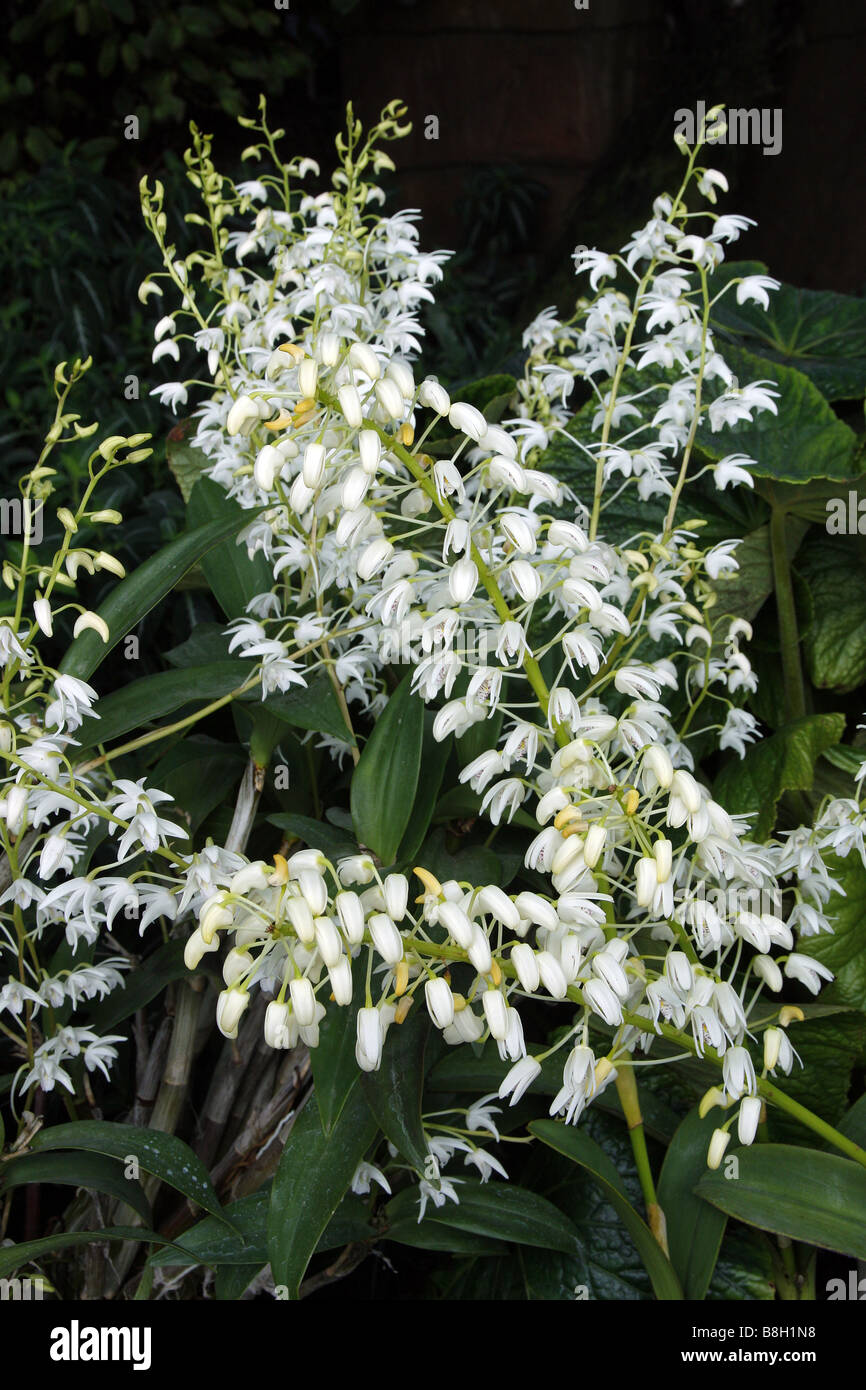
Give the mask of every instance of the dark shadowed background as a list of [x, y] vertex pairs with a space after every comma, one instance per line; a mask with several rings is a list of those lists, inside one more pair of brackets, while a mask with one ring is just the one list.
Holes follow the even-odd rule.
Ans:
[[[105, 428], [164, 431], [171, 421], [146, 393], [164, 374], [150, 366], [149, 318], [134, 293], [154, 259], [138, 213], [137, 186], [143, 172], [165, 180], [177, 219], [191, 204], [180, 161], [191, 119], [214, 134], [217, 163], [235, 173], [244, 139], [234, 117], [253, 110], [263, 90], [293, 152], [313, 154], [326, 172], [347, 99], [366, 120], [396, 95], [408, 102], [414, 133], [397, 148], [392, 204], [423, 209], [423, 244], [457, 251], [437, 306], [428, 316], [427, 365], [455, 379], [495, 369], [515, 353], [522, 325], [545, 303], [567, 304], [575, 291], [569, 255], [576, 243], [615, 247], [647, 217], [652, 197], [677, 179], [681, 162], [672, 141], [675, 111], [703, 102], [781, 112], [781, 151], [771, 156], [754, 145], [721, 147], [712, 158], [732, 183], [725, 207], [756, 219], [758, 226], [739, 243], [736, 255], [767, 260], [775, 274], [792, 283], [862, 294], [866, 280], [860, 255], [866, 196], [862, 174], [861, 95], [866, 53], [866, 8], [851, 0], [590, 0], [586, 9], [564, 0], [292, 0], [285, 9], [263, 0], [150, 0], [11, 0], [0, 84], [4, 115], [0, 147], [0, 269], [6, 289], [0, 323], [0, 432], [4, 471], [17, 471], [42, 435], [53, 365], [64, 356], [93, 353], [89, 406]], [[121, 385], [129, 372], [141, 377], [141, 400], [125, 402]], [[138, 118], [138, 139], [127, 139], [129, 116]]]

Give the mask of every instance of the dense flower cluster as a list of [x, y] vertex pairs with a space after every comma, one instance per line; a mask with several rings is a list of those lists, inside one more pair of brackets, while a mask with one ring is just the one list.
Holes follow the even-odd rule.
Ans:
[[[461, 772], [495, 826], [531, 803], [539, 831], [527, 841], [525, 867], [550, 882], [546, 891], [508, 895], [497, 887], [438, 881], [420, 867], [424, 891], [418, 914], [409, 911], [407, 879], [362, 857], [333, 866], [315, 849], [245, 868], [205, 904], [187, 953], [190, 966], [232, 932], [218, 1022], [231, 1036], [256, 984], [273, 994], [265, 1029], [273, 1046], [315, 1045], [327, 997], [344, 1007], [353, 998], [352, 958], [367, 958], [365, 1000], [358, 1014], [357, 1064], [378, 1067], [386, 1034], [418, 997], [450, 1043], [493, 1037], [512, 1066], [500, 1093], [517, 1101], [541, 1068], [526, 1052], [519, 1001], [538, 994], [576, 1004], [555, 1112], [575, 1121], [590, 1098], [615, 1075], [616, 1059], [649, 1047], [663, 1026], [724, 1058], [724, 1104], [738, 1103], [740, 1137], [750, 1141], [757, 1123], [755, 1074], [744, 1045], [757, 998], [794, 977], [815, 992], [829, 971], [797, 948], [799, 939], [830, 928], [823, 911], [833, 887], [821, 850], [865, 852], [861, 806], [835, 801], [812, 828], [757, 845], [696, 778], [690, 742], [699, 731], [743, 755], [758, 726], [737, 701], [756, 684], [745, 650], [752, 630], [719, 608], [718, 579], [737, 569], [736, 540], [701, 547], [701, 523], [677, 521], [679, 497], [702, 473], [691, 465], [698, 428], [715, 433], [777, 407], [770, 382], [737, 383], [709, 329], [709, 304], [724, 292], [765, 306], [776, 281], [757, 275], [715, 283], [712, 276], [749, 220], [712, 210], [725, 178], [690, 151], [680, 192], [656, 199], [652, 217], [616, 256], [581, 248], [574, 259], [591, 292], [566, 323], [546, 309], [526, 331], [527, 361], [511, 419], [499, 424], [412, 369], [421, 331], [416, 314], [444, 260], [418, 251], [413, 213], [387, 219], [369, 211], [382, 194], [367, 178], [391, 164], [376, 142], [399, 133], [393, 107], [366, 139], [351, 120], [331, 192], [301, 196], [288, 183], [314, 170], [308, 160], [230, 191], [212, 172], [205, 143], [194, 167], [219, 249], [180, 260], [166, 241], [160, 197], [145, 193], [145, 211], [164, 252], [165, 272], [146, 281], [143, 296], [173, 280], [183, 304], [158, 324], [156, 356], [179, 354], [185, 336], [206, 356], [214, 389], [194, 413], [208, 475], [257, 515], [242, 538], [272, 562], [274, 583], [231, 628], [231, 647], [258, 664], [264, 696], [327, 669], [346, 711], [377, 712], [386, 698], [380, 670], [389, 659], [412, 665], [414, 690], [438, 706], [433, 733], [441, 742], [499, 714], [501, 737]], [[664, 528], [615, 544], [604, 537], [604, 509], [624, 485], [669, 502]], [[578, 497], [540, 465], [551, 442], [567, 434], [594, 469], [594, 496]], [[752, 461], [733, 447], [708, 468], [718, 489], [752, 484]], [[790, 1070], [794, 1053], [780, 1029], [765, 1033], [765, 1070]], [[476, 977], [467, 995], [452, 993], [446, 974], [453, 959], [470, 962]], [[205, 325], [195, 297], [195, 278], [220, 296]], [[253, 200], [260, 207], [244, 230], [227, 234], [224, 223]], [[568, 403], [578, 381], [592, 396], [573, 424]], [[251, 157], [274, 145], [263, 117]], [[186, 382], [159, 388], [165, 399], [185, 399]], [[589, 1046], [590, 1025], [605, 1038], [600, 1058]], [[342, 757], [352, 744], [327, 740]]]
[[[324, 1011], [357, 1002], [357, 1066], [378, 1068], [389, 1029], [423, 1007], [449, 1044], [493, 1039], [509, 1067], [498, 1098], [519, 1101], [552, 1051], [562, 1053], [562, 1084], [550, 1112], [575, 1123], [591, 1099], [664, 1037], [722, 1064], [722, 1085], [710, 1102], [733, 1110], [710, 1157], [718, 1162], [735, 1110], [741, 1141], [754, 1138], [762, 1102], [748, 1043], [756, 1002], [795, 978], [815, 993], [830, 972], [798, 945], [829, 926], [825, 910], [835, 885], [822, 855], [865, 851], [863, 806], [855, 799], [828, 802], [816, 823], [760, 844], [749, 839], [748, 818], [730, 816], [701, 782], [692, 748], [697, 735], [743, 755], [758, 726], [737, 700], [756, 686], [747, 653], [750, 625], [723, 612], [719, 580], [737, 568], [735, 540], [702, 546], [700, 522], [677, 518], [681, 496], [708, 469], [718, 489], [750, 484], [753, 461], [735, 450], [696, 466], [695, 437], [777, 409], [771, 385], [736, 382], [709, 330], [709, 303], [722, 292], [767, 305], [769, 278], [712, 279], [747, 220], [712, 210], [724, 179], [690, 151], [680, 192], [657, 198], [651, 219], [616, 256], [581, 249], [575, 260], [591, 291], [566, 323], [546, 309], [525, 332], [526, 366], [507, 420], [497, 422], [413, 368], [422, 336], [419, 315], [447, 255], [420, 251], [414, 213], [383, 217], [375, 176], [393, 166], [379, 145], [403, 133], [396, 102], [367, 136], [351, 118], [330, 192], [299, 192], [313, 161], [280, 162], [263, 111], [248, 157], [275, 159], [273, 172], [234, 187], [214, 169], [204, 136], [186, 159], [202, 198], [208, 248], [182, 256], [170, 242], [161, 186], [143, 186], [144, 209], [165, 266], [142, 284], [142, 300], [174, 290], [178, 303], [157, 323], [154, 362], [197, 350], [208, 386], [193, 415], [204, 471], [254, 516], [240, 539], [270, 562], [274, 582], [226, 632], [227, 649], [246, 658], [265, 698], [326, 671], [348, 723], [384, 708], [387, 664], [411, 666], [413, 690], [435, 707], [434, 736], [443, 743], [496, 716], [499, 737], [460, 773], [494, 826], [519, 818], [532, 892], [439, 879], [419, 865], [420, 898], [410, 903], [410, 879], [364, 852], [334, 865], [314, 847], [265, 863], [216, 846], [184, 854], [164, 792], [76, 760], [74, 734], [100, 711], [87, 682], [43, 667], [34, 638], [51, 633], [58, 589], [73, 587], [77, 569], [118, 568], [108, 553], [73, 546], [81, 522], [116, 523], [119, 514], [89, 510], [91, 490], [109, 468], [141, 456], [140, 439], [105, 441], [91, 458], [91, 483], [52, 565], [6, 565], [3, 578], [20, 595], [14, 620], [0, 619], [4, 706], [0, 832], [10, 871], [0, 899], [4, 954], [13, 971], [0, 1003], [27, 1060], [19, 1086], [71, 1086], [65, 1059], [105, 1070], [120, 1039], [54, 1020], [52, 1011], [105, 993], [122, 982], [123, 957], [103, 954], [118, 912], [135, 913], [142, 928], [192, 909], [199, 918], [185, 951], [191, 969], [230, 936], [216, 1021], [233, 1038], [255, 986], [269, 995], [264, 1032], [271, 1047], [316, 1046]], [[477, 1105], [462, 1138], [430, 1132], [438, 1179], [422, 1184], [422, 1201], [455, 1195], [437, 1168], [458, 1150], [486, 1177], [502, 1168], [466, 1134], [496, 1132], [490, 1096]], [[668, 507], [661, 528], [607, 537], [604, 513], [624, 487]], [[547, 1052], [527, 1048], [520, 1006], [528, 999], [560, 1000], [570, 1021]], [[583, 453], [595, 485], [581, 496], [543, 466], [548, 448], [566, 436]], [[784, 1027], [798, 1012], [783, 1008], [763, 1033], [765, 1074], [790, 1071], [796, 1057]], [[42, 933], [60, 922], [79, 964], [51, 976], [37, 954]], [[92, 871], [93, 831], [106, 830], [115, 858]], [[201, 382], [181, 380], [156, 389], [176, 409]], [[336, 758], [358, 757], [355, 739], [325, 739]], [[75, 626], [111, 638], [101, 618], [83, 611]], [[363, 1164], [355, 1190], [386, 1178]], [[36, 577], [32, 619], [23, 615], [23, 592]], [[44, 457], [27, 486], [45, 487]]]

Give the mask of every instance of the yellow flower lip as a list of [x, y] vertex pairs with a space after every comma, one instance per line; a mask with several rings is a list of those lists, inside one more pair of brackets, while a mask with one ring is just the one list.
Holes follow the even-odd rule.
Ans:
[[275, 852], [274, 857], [275, 871], [268, 881], [273, 885], [280, 885], [285, 884], [288, 880], [289, 874], [287, 861], [283, 855]]
[[281, 413], [275, 420], [263, 422], [266, 429], [275, 432], [286, 428], [293, 423], [293, 416], [287, 415]]
[[403, 959], [398, 964], [395, 973], [395, 981], [394, 992], [397, 997], [402, 996], [405, 992], [408, 984], [409, 976], [409, 968], [407, 960]]
[[[413, 868], [413, 872], [420, 880], [426, 891], [425, 896], [431, 896], [440, 897], [443, 891], [442, 886], [438, 879], [424, 867], [417, 866]], [[416, 900], [421, 902], [425, 899], [423, 897]]]
[[790, 1023], [804, 1021], [805, 1015], [802, 1009], [795, 1005], [786, 1005], [780, 1010], [779, 1019], [779, 1024], [783, 1027], [787, 1027]]
[[278, 350], [291, 356], [296, 361], [302, 360], [305, 355], [304, 351], [295, 343], [286, 342], [279, 345]]

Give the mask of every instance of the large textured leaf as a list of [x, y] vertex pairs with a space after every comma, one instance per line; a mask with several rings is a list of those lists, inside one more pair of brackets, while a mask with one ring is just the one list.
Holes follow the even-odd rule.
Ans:
[[702, 1300], [706, 1295], [717, 1262], [726, 1223], [724, 1214], [694, 1194], [694, 1187], [706, 1170], [707, 1149], [717, 1121], [712, 1112], [702, 1120], [695, 1108], [682, 1122], [667, 1150], [657, 1188], [658, 1201], [665, 1215], [670, 1258], [682, 1285], [684, 1297], [689, 1300]]
[[851, 1160], [815, 1150], [786, 1145], [760, 1144], [731, 1151], [739, 1166], [736, 1177], [726, 1177], [724, 1168], [706, 1172], [697, 1185], [697, 1194], [737, 1219], [766, 1230], [859, 1259], [866, 1259], [866, 1169]]
[[283, 1151], [272, 1188], [268, 1220], [268, 1250], [275, 1284], [286, 1286], [290, 1299], [297, 1299], [301, 1282], [310, 1259], [351, 1182], [356, 1169], [375, 1138], [378, 1128], [359, 1088], [355, 1086], [329, 1134], [323, 1132], [314, 1093], [293, 1126]]
[[774, 826], [778, 801], [784, 791], [808, 791], [812, 785], [816, 760], [827, 748], [839, 742], [846, 728], [843, 714], [820, 714], [807, 717], [786, 725], [774, 734], [749, 747], [743, 759], [732, 759], [722, 768], [715, 782], [714, 795], [733, 814], [754, 814], [751, 833], [758, 842], [765, 839]]
[[144, 731], [147, 724], [160, 719], [186, 705], [207, 704], [241, 687], [253, 672], [251, 666], [238, 661], [226, 660], [218, 663], [165, 672], [143, 677], [100, 699], [97, 706], [99, 720], [88, 720], [81, 732], [87, 744], [108, 744], [132, 729]]
[[106, 1194], [125, 1203], [138, 1214], [148, 1227], [152, 1221], [150, 1205], [138, 1181], [125, 1178], [122, 1165], [115, 1160], [98, 1153], [71, 1154], [46, 1152], [24, 1154], [3, 1164], [0, 1170], [0, 1190], [9, 1190], [15, 1187], [40, 1183], [66, 1185]]
[[602, 1148], [586, 1132], [553, 1120], [539, 1120], [531, 1123], [529, 1128], [540, 1140], [589, 1171], [604, 1190], [606, 1197], [624, 1224], [638, 1251], [651, 1280], [657, 1297], [663, 1300], [678, 1300], [683, 1298], [682, 1289], [671, 1262], [665, 1255], [649, 1228], [629, 1201], [617, 1170]]
[[423, 1174], [429, 1151], [421, 1118], [421, 1106], [424, 1077], [425, 1051], [430, 1030], [429, 1015], [417, 1001], [412, 1011], [402, 1025], [392, 1025], [384, 1044], [382, 1061], [378, 1071], [360, 1073], [361, 1090], [379, 1126], [390, 1141], [417, 1170]]
[[[270, 590], [273, 579], [271, 568], [260, 551], [250, 559], [244, 546], [231, 539], [222, 542], [202, 557], [200, 564], [209, 585], [227, 618], [234, 619], [243, 616], [251, 599]], [[208, 478], [200, 477], [193, 487], [187, 506], [190, 525], [200, 525], [229, 516], [236, 516], [238, 531], [253, 520], [254, 512], [242, 509], [219, 485]]]
[[227, 1219], [203, 1163], [189, 1147], [176, 1136], [121, 1123], [98, 1121], [79, 1121], [43, 1129], [32, 1141], [31, 1148], [35, 1151], [81, 1149], [121, 1159], [134, 1155], [142, 1169], [179, 1191], [192, 1202], [224, 1220]]
[[402, 838], [409, 824], [418, 782], [424, 726], [424, 707], [419, 697], [410, 692], [410, 676], [407, 675], [393, 694], [368, 739], [352, 778], [350, 797], [352, 816], [358, 841], [373, 851], [386, 866], [393, 863]]
[[[715, 328], [735, 337], [739, 345], [765, 358], [797, 369], [808, 377], [828, 401], [861, 398], [866, 388], [866, 304], [864, 300], [826, 290], [799, 289], [783, 283], [778, 290], [771, 293], [768, 311], [752, 301], [738, 306], [734, 291], [729, 291], [713, 308], [712, 321]], [[721, 268], [727, 279], [735, 275], [767, 274], [766, 266], [754, 263], [728, 263]], [[723, 356], [727, 355], [727, 345], [722, 341], [719, 346]], [[719, 276], [718, 271], [713, 278], [714, 285]]]
[[829, 989], [829, 997], [841, 1003], [852, 1005], [866, 1012], [866, 871], [856, 850], [852, 850], [844, 860], [825, 855], [831, 875], [841, 886], [844, 896], [834, 892], [825, 909], [833, 928], [833, 934], [812, 937], [799, 941], [798, 950], [813, 956], [833, 970], [836, 977]]
[[[456, 1186], [460, 1203], [448, 1200], [438, 1208], [428, 1202], [424, 1221], [448, 1226], [486, 1238], [571, 1253], [577, 1248], [577, 1234], [572, 1223], [551, 1201], [513, 1183], [483, 1183], [474, 1179], [465, 1179]], [[417, 1223], [419, 1212], [419, 1195], [417, 1187], [409, 1187], [396, 1196], [385, 1208], [386, 1220], [401, 1232], [405, 1230], [405, 1223], [412, 1219]]]
[[163, 548], [117, 585], [98, 611], [109, 628], [109, 643], [105, 643], [95, 631], [87, 630], [71, 643], [60, 664], [60, 672], [88, 681], [108, 653], [177, 583], [188, 570], [219, 544], [234, 535], [254, 518], [254, 511], [239, 514], [229, 514], [183, 534]]
[[866, 682], [866, 543], [858, 537], [829, 536], [815, 533], [802, 549], [797, 561], [797, 570], [808, 586], [811, 598], [812, 620], [804, 637], [804, 647], [810, 678], [815, 686], [844, 692], [852, 690]]
[[796, 483], [808, 482], [817, 478], [846, 479], [859, 470], [856, 460], [857, 435], [837, 417], [828, 403], [811, 381], [799, 371], [775, 363], [730, 344], [724, 347], [723, 354], [741, 387], [758, 380], [770, 383], [779, 394], [776, 400], [777, 414], [765, 410], [754, 414], [752, 419], [713, 432], [706, 418], [697, 431], [697, 441], [704, 452], [716, 459], [739, 451], [756, 460], [753, 475]]

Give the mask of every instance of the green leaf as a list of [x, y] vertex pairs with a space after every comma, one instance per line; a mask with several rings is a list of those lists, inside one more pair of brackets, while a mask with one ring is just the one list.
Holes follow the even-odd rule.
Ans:
[[218, 1266], [214, 1282], [214, 1294], [218, 1301], [237, 1301], [241, 1299], [248, 1286], [264, 1267], [267, 1261], [260, 1264], [256, 1262], [241, 1265], [227, 1264]]
[[[512, 1183], [483, 1184], [476, 1179], [464, 1179], [457, 1186], [459, 1205], [448, 1199], [440, 1208], [428, 1203], [424, 1221], [495, 1240], [573, 1253], [577, 1246], [577, 1233], [571, 1221], [551, 1202], [535, 1193]], [[404, 1232], [409, 1221], [418, 1222], [420, 1193], [415, 1186], [405, 1189], [389, 1202], [383, 1211], [389, 1224]]]
[[209, 665], [193, 667], [146, 676], [100, 699], [98, 706], [99, 720], [88, 721], [81, 733], [88, 735], [82, 745], [107, 744], [133, 729], [145, 731], [146, 725], [188, 705], [205, 704], [220, 698], [243, 685], [252, 673], [250, 666], [239, 661], [227, 660]]
[[857, 852], [853, 849], [845, 860], [825, 853], [824, 858], [831, 876], [840, 884], [843, 893], [834, 893], [824, 909], [833, 929], [833, 933], [800, 939], [797, 950], [814, 957], [834, 971], [835, 979], [822, 993], [822, 998], [853, 1006], [866, 1013], [866, 871]]
[[[205, 665], [230, 659], [228, 651], [228, 638], [225, 634], [224, 623], [198, 623], [184, 642], [163, 654], [167, 663], [176, 668]], [[247, 662], [245, 668], [249, 673], [250, 667]]]
[[267, 710], [286, 723], [296, 727], [320, 732], [349, 742], [351, 736], [338, 703], [331, 683], [326, 673], [322, 672], [312, 677], [306, 687], [294, 686], [284, 693], [269, 695], [264, 703]]
[[435, 740], [432, 733], [433, 717], [431, 712], [425, 711], [423, 740], [418, 782], [409, 820], [397, 852], [397, 860], [401, 863], [410, 863], [414, 861], [428, 831], [433, 817], [448, 758], [450, 740], [443, 745]]
[[153, 784], [170, 794], [176, 806], [182, 810], [188, 822], [190, 836], [196, 831], [206, 818], [228, 795], [237, 785], [245, 769], [248, 760], [244, 749], [236, 744], [224, 743], [204, 735], [188, 735], [169, 749], [154, 767], [151, 778]]
[[658, 1201], [665, 1215], [670, 1259], [682, 1285], [684, 1297], [688, 1300], [704, 1300], [717, 1262], [726, 1224], [725, 1214], [694, 1194], [694, 1187], [706, 1171], [706, 1154], [716, 1122], [712, 1112], [702, 1120], [696, 1107], [680, 1124], [667, 1150], [657, 1187]]
[[98, 611], [110, 630], [108, 644], [93, 630], [85, 631], [71, 643], [60, 664], [60, 673], [88, 681], [108, 653], [178, 582], [188, 571], [217, 545], [251, 522], [256, 513], [248, 512], [239, 515], [228, 515], [183, 534], [163, 548], [117, 585]]
[[307, 1265], [350, 1183], [357, 1167], [376, 1137], [377, 1126], [360, 1090], [355, 1086], [329, 1134], [323, 1133], [314, 1092], [290, 1131], [272, 1186], [268, 1222], [268, 1249], [275, 1284], [287, 1286], [290, 1299], [296, 1300]]
[[385, 1239], [411, 1247], [466, 1256], [493, 1256], [507, 1253], [507, 1246], [501, 1241], [489, 1239], [434, 1220], [423, 1220], [419, 1223], [415, 1215], [392, 1223], [385, 1234]]
[[[741, 346], [762, 357], [797, 369], [808, 377], [828, 401], [859, 398], [866, 392], [866, 301], [827, 290], [799, 289], [783, 283], [777, 291], [771, 292], [768, 311], [752, 302], [737, 306], [734, 292], [729, 292], [715, 305], [711, 315], [711, 323], [726, 336], [733, 335]], [[728, 279], [735, 275], [766, 274], [766, 267], [752, 264], [727, 263], [722, 269]], [[727, 347], [723, 341], [717, 345], [723, 356], [727, 357]], [[717, 271], [712, 283], [712, 291], [719, 276]]]
[[384, 1046], [379, 1071], [360, 1073], [361, 1090], [379, 1127], [391, 1142], [419, 1173], [423, 1173], [429, 1150], [421, 1118], [424, 1075], [424, 1056], [430, 1029], [429, 1016], [421, 1004], [417, 1002], [404, 1023], [390, 1027]]
[[321, 1237], [317, 1246], [317, 1253], [343, 1247], [354, 1242], [374, 1241], [380, 1237], [379, 1229], [371, 1221], [371, 1215], [368, 1204], [369, 1199], [349, 1192], [343, 1198]]
[[864, 1094], [847, 1112], [837, 1125], [840, 1132], [860, 1147], [866, 1149], [866, 1094]]
[[59, 1232], [52, 1235], [9, 1246], [0, 1248], [0, 1278], [7, 1277], [26, 1264], [57, 1251], [96, 1242], [116, 1240], [153, 1243], [162, 1246], [169, 1246], [173, 1243], [143, 1227], [117, 1225], [94, 1231]]
[[682, 1300], [683, 1293], [673, 1266], [664, 1254], [649, 1228], [628, 1200], [618, 1172], [602, 1148], [587, 1134], [570, 1126], [551, 1120], [538, 1120], [529, 1125], [530, 1131], [549, 1146], [587, 1169], [602, 1186], [608, 1201], [613, 1206], [635, 1244], [653, 1285], [657, 1297], [662, 1300]]
[[812, 600], [813, 618], [803, 642], [809, 676], [816, 687], [846, 692], [866, 683], [866, 545], [857, 537], [830, 536], [814, 533], [800, 552], [796, 570], [808, 586]]
[[366, 963], [362, 953], [352, 963], [353, 985], [353, 998], [350, 1006], [329, 1008], [321, 1022], [319, 1045], [310, 1051], [311, 1063], [321, 1125], [326, 1135], [330, 1134], [359, 1076], [359, 1070], [355, 1056], [357, 1014], [363, 997]]
[[183, 958], [185, 942], [181, 940], [170, 940], [159, 947], [141, 964], [124, 976], [124, 987], [116, 990], [95, 1005], [88, 1022], [99, 1033], [109, 1032], [119, 1023], [152, 1001], [172, 981], [183, 978], [188, 974]]
[[169, 468], [177, 483], [185, 505], [189, 502], [194, 486], [205, 474], [211, 463], [207, 456], [188, 442], [188, 436], [196, 431], [196, 421], [185, 420], [171, 430], [166, 440], [166, 457]]
[[231, 1220], [233, 1229], [228, 1228], [223, 1220], [208, 1215], [179, 1236], [171, 1249], [158, 1251], [151, 1256], [148, 1263], [153, 1266], [193, 1266], [201, 1264], [220, 1266], [244, 1266], [255, 1263], [261, 1269], [268, 1261], [266, 1227], [270, 1196], [270, 1184], [255, 1192], [239, 1199], [224, 1208], [225, 1214]]
[[351, 812], [358, 842], [372, 850], [386, 866], [392, 864], [411, 817], [419, 775], [424, 727], [424, 707], [419, 697], [410, 692], [410, 677], [408, 673], [389, 700], [384, 712], [377, 721], [353, 774], [350, 792]]
[[183, 1194], [192, 1202], [226, 1221], [226, 1217], [203, 1163], [188, 1145], [173, 1135], [122, 1123], [97, 1121], [79, 1121], [43, 1129], [31, 1142], [31, 1150], [80, 1149], [103, 1154], [123, 1160], [128, 1156], [135, 1156], [141, 1168]]
[[846, 479], [859, 471], [856, 464], [857, 435], [836, 416], [831, 407], [811, 381], [799, 371], [770, 361], [732, 345], [725, 345], [723, 355], [741, 386], [757, 380], [768, 382], [780, 393], [775, 401], [778, 414], [765, 409], [752, 418], [714, 433], [705, 419], [696, 435], [699, 447], [714, 460], [739, 451], [756, 460], [752, 475], [795, 483], [804, 483], [819, 478]]
[[784, 791], [808, 791], [812, 785], [816, 760], [827, 748], [839, 742], [845, 730], [845, 717], [841, 714], [819, 714], [809, 716], [784, 726], [775, 733], [748, 748], [743, 759], [733, 758], [721, 770], [715, 782], [714, 796], [732, 814], [755, 814], [750, 833], [758, 842], [766, 839], [775, 824], [777, 804]]
[[[200, 564], [209, 585], [227, 618], [233, 619], [245, 616], [248, 603], [257, 596], [270, 590], [273, 582], [272, 571], [260, 550], [250, 559], [244, 546], [232, 539], [222, 542], [202, 557]], [[214, 480], [202, 477], [194, 485], [186, 508], [191, 525], [201, 525], [233, 515], [237, 521], [236, 532], [250, 524], [256, 512], [242, 509]]]
[[724, 1168], [706, 1173], [697, 1184], [697, 1194], [740, 1221], [793, 1239], [860, 1259], [866, 1259], [866, 1169], [846, 1158], [790, 1145], [759, 1144], [749, 1148], [738, 1148], [725, 1158], [736, 1157], [738, 1166], [736, 1178], [726, 1178]]
[[774, 1301], [776, 1296], [775, 1277], [771, 1253], [766, 1237], [751, 1228], [735, 1227], [728, 1229], [707, 1296], [707, 1301]]
[[303, 840], [307, 846], [320, 849], [333, 861], [357, 852], [357, 847], [342, 829], [337, 828], [325, 821], [320, 821], [296, 813], [276, 813], [266, 818], [267, 823]]
[[150, 1205], [138, 1181], [125, 1178], [122, 1166], [113, 1159], [97, 1153], [75, 1155], [47, 1152], [43, 1153], [27, 1153], [6, 1162], [0, 1168], [0, 1190], [7, 1191], [19, 1186], [42, 1183], [72, 1186], [102, 1193], [119, 1200], [136, 1212], [148, 1227], [153, 1220]]

